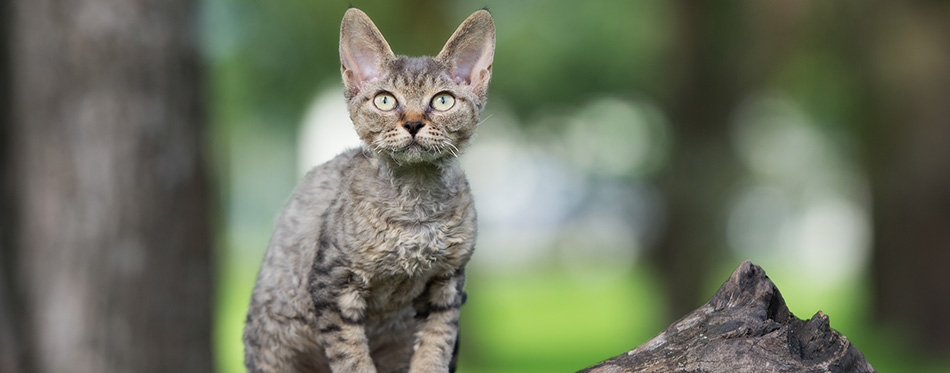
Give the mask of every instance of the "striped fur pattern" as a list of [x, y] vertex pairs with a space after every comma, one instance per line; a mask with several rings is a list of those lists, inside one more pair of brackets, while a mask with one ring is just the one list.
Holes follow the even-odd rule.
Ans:
[[[341, 27], [341, 57], [345, 96], [356, 131], [364, 142], [362, 149], [353, 149], [312, 170], [298, 186], [279, 217], [253, 292], [244, 333], [246, 367], [252, 372], [444, 372], [453, 370], [457, 349], [459, 310], [464, 301], [465, 266], [473, 252], [476, 233], [476, 215], [469, 187], [456, 159], [471, 139], [486, 99], [494, 47], [494, 26], [489, 12], [480, 9], [465, 20], [436, 57], [397, 57], [367, 15], [353, 7], [346, 12]], [[435, 96], [449, 94], [454, 100], [452, 107], [434, 105]], [[387, 94], [396, 102], [392, 108], [379, 105], [378, 95]]]

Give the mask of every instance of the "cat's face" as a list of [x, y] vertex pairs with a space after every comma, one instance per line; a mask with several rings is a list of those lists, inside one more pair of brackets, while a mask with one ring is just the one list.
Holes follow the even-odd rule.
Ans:
[[382, 36], [365, 13], [352, 7], [345, 15], [341, 28], [341, 50], [342, 72], [349, 111], [357, 132], [367, 148], [380, 156], [392, 159], [397, 164], [413, 164], [423, 162], [434, 162], [457, 155], [469, 142], [478, 123], [478, 116], [486, 101], [494, 47], [494, 25], [488, 12], [483, 10], [475, 12], [465, 20], [436, 57], [415, 57], [395, 56]]

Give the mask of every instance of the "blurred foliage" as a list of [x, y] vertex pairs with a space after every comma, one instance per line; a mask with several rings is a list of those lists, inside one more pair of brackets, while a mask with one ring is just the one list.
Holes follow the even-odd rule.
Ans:
[[[301, 118], [316, 93], [339, 82], [338, 31], [347, 2], [302, 0], [203, 0], [204, 46], [211, 76], [212, 113], [226, 216], [216, 332], [219, 367], [224, 372], [243, 371], [240, 335], [251, 287], [276, 214], [295, 183], [295, 137]], [[487, 5], [497, 22], [497, 42], [488, 114], [510, 111], [519, 120], [505, 121], [541, 142], [583, 127], [583, 121], [598, 117], [585, 111], [597, 98], [608, 97], [637, 102], [638, 115], [654, 115], [658, 108], [639, 103], [666, 102], [683, 77], [676, 73], [683, 63], [675, 8], [672, 2], [612, 0], [570, 1], [353, 1], [374, 20], [397, 54], [418, 55], [437, 53], [459, 22], [472, 11]], [[644, 263], [631, 264], [630, 276], [592, 284], [570, 279], [559, 266], [546, 262], [518, 272], [473, 271], [468, 286], [471, 296], [463, 314], [461, 372], [512, 372], [576, 370], [642, 343], [665, 327], [658, 276]], [[710, 8], [714, 44], [699, 46], [727, 51], [717, 64], [734, 65], [743, 75], [700, 80], [710, 84], [723, 81], [752, 86], [755, 93], [775, 91], [795, 102], [810, 119], [802, 122], [829, 137], [845, 159], [856, 157], [848, 132], [860, 131], [860, 97], [851, 41], [858, 39], [843, 26], [860, 22], [864, 9], [853, 2], [834, 3], [813, 2], [807, 10], [793, 1], [777, 7], [727, 1]], [[939, 371], [950, 366], [948, 359], [922, 357], [905, 345], [907, 336], [874, 324], [863, 309], [869, 305], [869, 281], [859, 275], [834, 284], [803, 283], [789, 262], [753, 259], [768, 270], [798, 318], [807, 318], [820, 309], [831, 316], [832, 325], [851, 339], [880, 371]], [[719, 258], [707, 282], [709, 296], [740, 262], [739, 258]], [[690, 151], [676, 148], [675, 128], [655, 128], [663, 152]], [[797, 34], [794, 42], [770, 44], [775, 33]], [[649, 179], [654, 171], [627, 177]], [[615, 132], [605, 126], [604, 137]], [[855, 172], [854, 162], [844, 162]]]
[[[520, 114], [527, 115], [545, 107], [576, 104], [577, 98], [612, 92], [627, 94], [655, 93], [664, 89], [657, 73], [670, 30], [665, 30], [668, 8], [658, 2], [596, 0], [583, 3], [560, 1], [486, 2], [499, 26], [491, 96], [499, 96]], [[256, 117], [279, 131], [294, 129], [308, 102], [321, 85], [337, 83], [339, 78], [338, 37], [340, 16], [347, 7], [346, 3], [297, 0], [254, 1], [240, 0], [205, 0], [206, 48], [212, 66], [215, 100], [220, 106], [214, 111], [220, 122], [233, 123], [239, 118]], [[481, 1], [440, 2], [415, 0], [403, 2], [371, 1], [353, 3], [371, 16], [398, 55], [435, 55], [459, 22], [470, 12], [487, 4]]]

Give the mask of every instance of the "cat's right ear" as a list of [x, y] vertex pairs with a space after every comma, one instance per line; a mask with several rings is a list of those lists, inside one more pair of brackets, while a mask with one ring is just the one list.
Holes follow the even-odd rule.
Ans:
[[450, 68], [449, 74], [457, 83], [469, 86], [478, 95], [484, 97], [487, 92], [488, 84], [490, 80], [495, 44], [495, 27], [491, 15], [485, 8], [475, 12], [466, 18], [450, 38], [436, 58], [446, 62]]
[[341, 23], [340, 44], [341, 71], [344, 85], [348, 94], [355, 94], [359, 92], [364, 83], [371, 82], [383, 75], [385, 63], [395, 57], [389, 45], [373, 22], [363, 11], [351, 7], [346, 12]]

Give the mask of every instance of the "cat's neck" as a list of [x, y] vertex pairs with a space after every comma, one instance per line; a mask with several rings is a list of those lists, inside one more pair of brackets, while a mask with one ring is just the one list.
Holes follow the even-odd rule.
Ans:
[[388, 179], [391, 185], [401, 193], [438, 195], [457, 192], [458, 187], [463, 175], [458, 160], [454, 158], [448, 158], [435, 162], [424, 162], [409, 164], [400, 164], [385, 157], [378, 157], [379, 169], [379, 176]]

